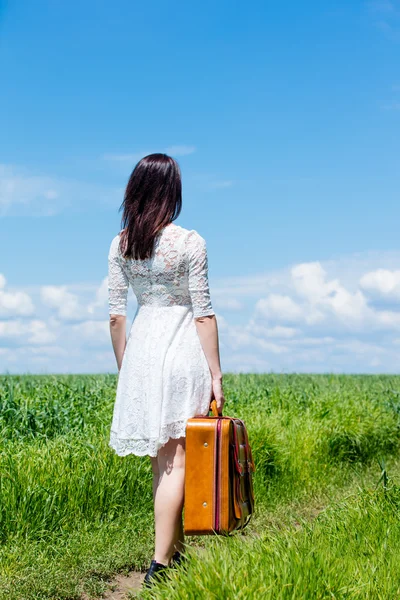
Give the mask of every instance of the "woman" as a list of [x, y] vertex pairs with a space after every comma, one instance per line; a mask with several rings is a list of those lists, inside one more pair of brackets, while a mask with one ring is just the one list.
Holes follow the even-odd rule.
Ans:
[[[153, 472], [153, 489], [155, 524], [155, 553], [145, 577], [145, 584], [149, 585], [169, 567], [180, 562], [184, 545], [182, 514], [184, 497], [185, 453], [185, 431], [187, 419], [208, 414], [210, 402], [214, 397], [221, 411], [224, 403], [216, 316], [211, 303], [208, 280], [208, 260], [205, 240], [195, 229], [189, 230], [173, 223], [181, 211], [182, 202], [180, 170], [176, 160], [164, 154], [152, 154], [139, 161], [129, 179], [123, 203], [122, 231], [112, 239], [108, 258], [109, 272], [108, 288], [111, 337], [119, 373], [110, 440], [110, 445], [120, 457], [129, 454], [150, 456]], [[138, 306], [126, 341], [126, 308], [129, 283], [136, 295]]]

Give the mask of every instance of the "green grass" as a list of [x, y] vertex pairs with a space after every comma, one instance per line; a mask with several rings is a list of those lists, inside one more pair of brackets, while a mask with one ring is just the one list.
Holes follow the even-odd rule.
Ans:
[[301, 521], [298, 528], [285, 528], [271, 527], [257, 538], [253, 536], [244, 543], [242, 539], [214, 540], [210, 543], [208, 552], [202, 556], [194, 554], [193, 560], [170, 581], [160, 585], [156, 591], [143, 597], [176, 600], [195, 600], [199, 598], [235, 598], [243, 600], [261, 598], [279, 600], [319, 598], [367, 598], [373, 600], [397, 599], [400, 595], [400, 531], [399, 524], [400, 490], [396, 485], [385, 493], [381, 490], [374, 492], [360, 492], [334, 504], [319, 514], [313, 522]]
[[[400, 410], [400, 376], [225, 375], [226, 414], [242, 417], [247, 425], [256, 465], [255, 484], [257, 511], [245, 535], [227, 539], [189, 538], [193, 555], [187, 570], [148, 596], [156, 598], [328, 598], [396, 598], [400, 596], [398, 569], [399, 556]], [[107, 445], [117, 379], [112, 375], [88, 376], [0, 376], [0, 598], [12, 600], [95, 598], [103, 593], [114, 574], [131, 568], [144, 569], [151, 557], [153, 533], [150, 461], [132, 456], [117, 458]]]

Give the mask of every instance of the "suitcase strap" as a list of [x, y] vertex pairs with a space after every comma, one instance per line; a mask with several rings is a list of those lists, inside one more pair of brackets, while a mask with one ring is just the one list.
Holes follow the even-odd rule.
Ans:
[[[255, 470], [255, 467], [252, 455], [251, 448], [249, 444], [247, 432], [244, 422], [239, 419], [231, 419], [242, 426], [245, 442], [244, 446], [245, 450], [245, 473], [239, 460], [239, 445], [236, 433], [236, 428], [233, 426], [234, 448], [235, 465], [239, 476], [247, 476], [248, 484], [249, 502], [250, 500], [251, 510], [245, 523], [243, 523], [241, 529], [243, 529], [248, 523], [254, 510], [254, 494], [252, 482], [252, 474]], [[241, 497], [241, 489], [239, 484], [239, 493]], [[242, 496], [241, 499], [243, 501]]]

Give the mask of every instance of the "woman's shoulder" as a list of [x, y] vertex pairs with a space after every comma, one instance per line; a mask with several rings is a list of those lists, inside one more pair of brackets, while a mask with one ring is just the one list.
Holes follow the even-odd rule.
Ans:
[[109, 254], [113, 254], [113, 255], [117, 254], [120, 246], [120, 242], [122, 237], [123, 237], [125, 230], [122, 230], [114, 236], [111, 241], [109, 250]]
[[185, 229], [185, 243], [186, 249], [189, 253], [189, 256], [196, 256], [200, 254], [205, 254], [207, 246], [205, 238], [201, 235], [197, 229]]
[[188, 240], [195, 241], [205, 241], [203, 237], [199, 232], [197, 229], [192, 229], [186, 228], [179, 226], [182, 231]]
[[125, 236], [126, 230], [127, 229], [123, 229], [117, 233], [112, 240], [112, 242], [116, 243], [116, 240], [119, 241]]

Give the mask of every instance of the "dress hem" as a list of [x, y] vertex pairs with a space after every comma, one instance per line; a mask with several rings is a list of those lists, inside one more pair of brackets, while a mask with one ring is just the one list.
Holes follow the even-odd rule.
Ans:
[[163, 446], [171, 439], [177, 439], [186, 437], [186, 424], [187, 418], [183, 421], [176, 422], [165, 426], [159, 438], [155, 439], [145, 439], [119, 438], [115, 432], [111, 432], [109, 446], [114, 450], [117, 455], [122, 457], [131, 454], [138, 456], [145, 456], [156, 457], [159, 450]]

